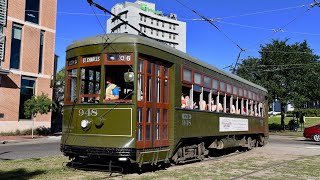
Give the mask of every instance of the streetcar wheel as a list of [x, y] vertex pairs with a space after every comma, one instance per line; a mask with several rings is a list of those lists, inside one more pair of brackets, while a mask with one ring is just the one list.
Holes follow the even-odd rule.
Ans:
[[320, 142], [320, 134], [317, 134], [313, 135], [312, 139], [317, 142]]

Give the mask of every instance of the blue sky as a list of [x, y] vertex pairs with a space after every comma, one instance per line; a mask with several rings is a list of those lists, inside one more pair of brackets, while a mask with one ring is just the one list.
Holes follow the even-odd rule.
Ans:
[[[240, 60], [250, 56], [259, 57], [258, 51], [261, 44], [270, 43], [272, 38], [282, 40], [289, 38], [289, 43], [301, 42], [306, 39], [316, 54], [320, 55], [320, 27], [319, 23], [320, 15], [320, 7], [316, 6], [308, 10], [314, 1], [310, 0], [241, 0], [218, 1], [208, 0], [199, 1], [185, 0], [178, 0], [182, 3], [198, 12], [208, 18], [220, 18], [219, 22], [215, 23], [223, 33], [220, 32], [210, 24], [204, 21], [196, 21], [201, 18], [175, 0], [150, 0], [147, 2], [152, 2], [156, 4], [156, 9], [165, 13], [176, 13], [179, 20], [187, 22], [187, 53], [213, 65], [221, 69], [234, 63], [240, 51], [236, 44], [247, 51], [241, 54]], [[105, 33], [106, 21], [111, 15], [104, 16], [103, 12], [94, 7], [90, 7], [86, 0], [58, 0], [57, 18], [56, 41], [55, 53], [59, 56], [58, 70], [65, 66], [65, 53], [66, 47], [76, 40], [96, 35]], [[113, 5], [124, 2], [120, 0], [93, 0], [97, 3], [110, 10]], [[280, 28], [280, 31], [274, 33], [274, 31]], [[225, 37], [224, 34], [228, 36], [231, 40]], [[131, 3], [135, 0], [129, 0]], [[93, 14], [97, 13], [97, 17]]]

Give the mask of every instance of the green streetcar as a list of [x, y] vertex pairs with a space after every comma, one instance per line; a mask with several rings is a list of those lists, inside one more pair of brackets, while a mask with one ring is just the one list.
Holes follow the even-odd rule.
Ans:
[[[201, 160], [218, 149], [223, 151], [231, 148], [246, 149], [265, 145], [268, 139], [267, 92], [264, 88], [237, 76], [226, 72], [157, 41], [140, 36], [127, 34], [109, 34], [89, 38], [77, 41], [67, 47], [66, 62], [66, 80], [63, 131], [61, 142], [61, 151], [75, 162], [99, 161], [111, 166], [115, 164], [137, 164], [140, 168], [143, 164], [156, 165], [170, 163], [182, 163], [195, 160]], [[115, 99], [106, 98], [108, 94], [106, 82], [111, 78], [119, 93]]]

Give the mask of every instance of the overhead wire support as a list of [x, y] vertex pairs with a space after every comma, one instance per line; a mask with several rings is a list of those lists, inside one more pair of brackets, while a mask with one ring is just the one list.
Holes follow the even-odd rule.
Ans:
[[100, 5], [94, 2], [92, 1], [94, 0], [87, 0], [87, 2], [88, 2], [90, 6], [94, 6], [106, 13], [107, 13], [113, 16], [117, 19], [121, 21], [123, 23], [127, 25], [136, 31], [141, 35], [145, 37], [151, 38], [145, 34], [138, 29], [130, 24], [126, 21], [121, 18], [117, 15], [108, 10]]
[[320, 7], [320, 2], [319, 2], [316, 0], [314, 0], [314, 2], [315, 3], [311, 4], [311, 8], [314, 8], [312, 7], [316, 6]]

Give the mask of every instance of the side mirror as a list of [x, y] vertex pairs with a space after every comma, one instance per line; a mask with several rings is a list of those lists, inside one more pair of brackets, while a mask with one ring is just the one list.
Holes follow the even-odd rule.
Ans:
[[131, 82], [135, 81], [134, 80], [134, 72], [125, 72], [124, 75], [124, 79], [126, 83]]

